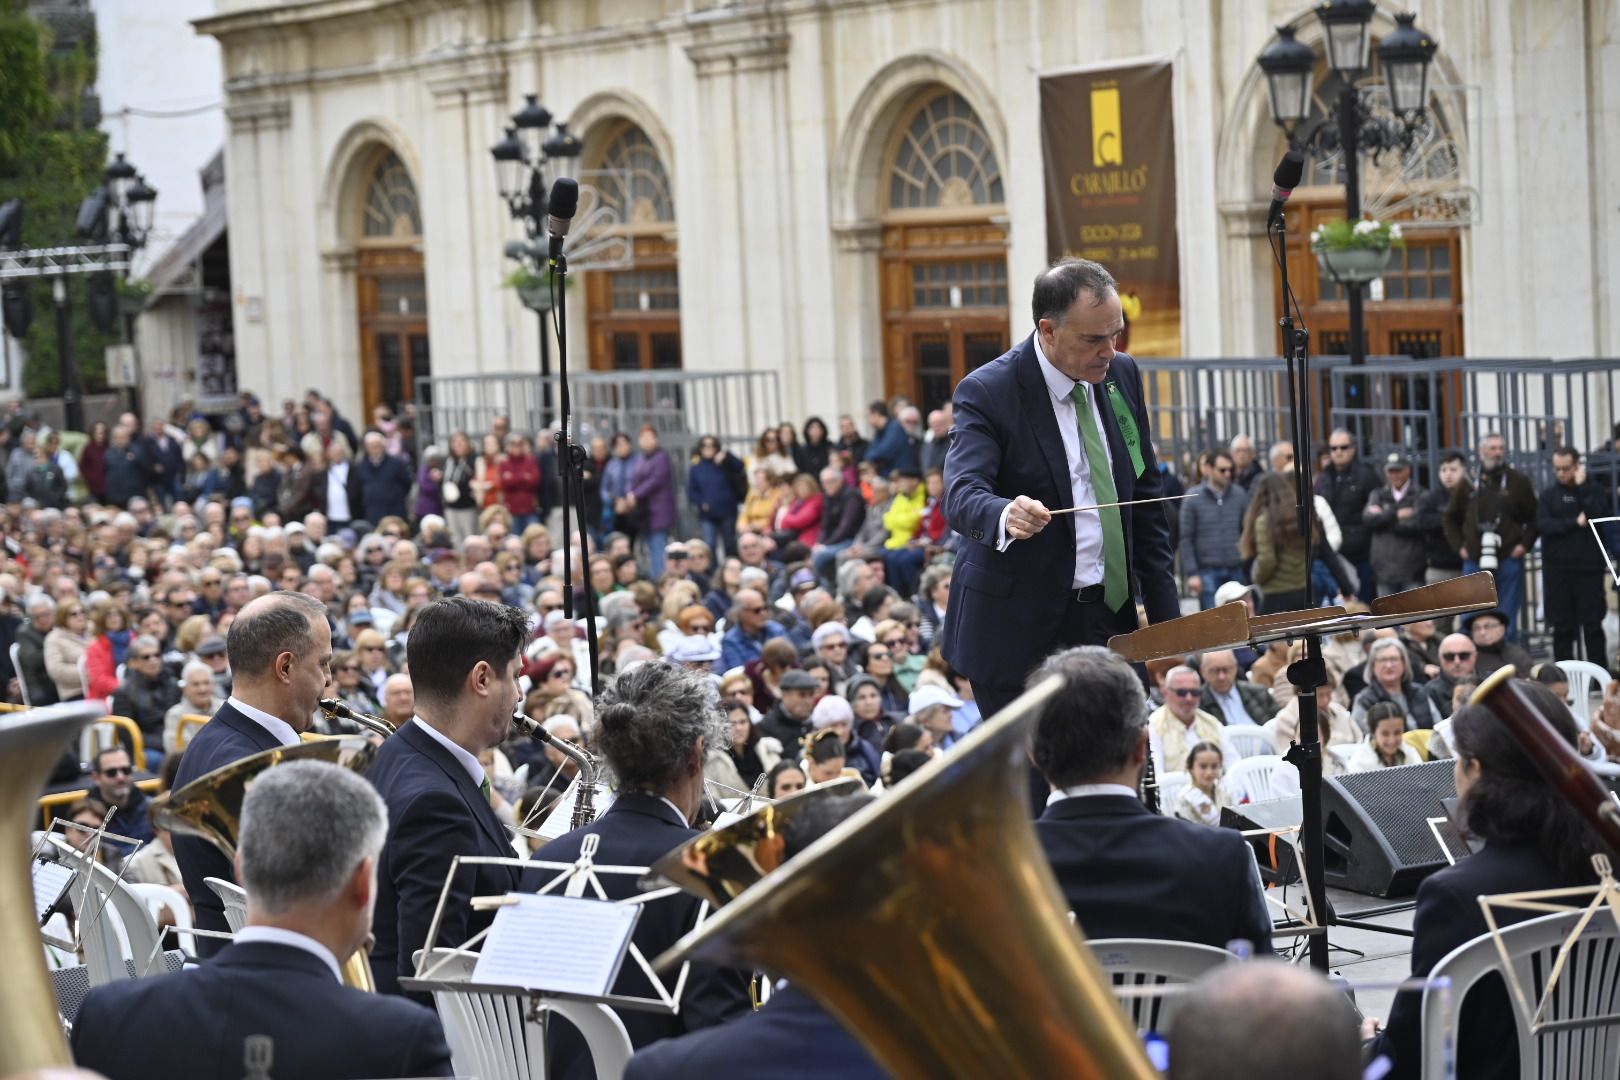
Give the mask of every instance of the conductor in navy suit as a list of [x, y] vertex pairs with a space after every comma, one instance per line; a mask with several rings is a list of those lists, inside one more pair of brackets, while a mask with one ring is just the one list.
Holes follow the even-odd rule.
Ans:
[[[507, 740], [521, 695], [518, 679], [529, 625], [520, 609], [459, 595], [424, 607], [407, 640], [407, 657], [417, 714], [384, 743], [366, 776], [383, 796], [389, 809], [389, 834], [379, 862], [379, 885], [370, 962], [378, 992], [401, 993], [397, 979], [415, 972], [414, 952], [423, 947], [455, 855], [516, 858], [511, 839], [490, 804], [490, 783], [477, 755]], [[516, 866], [475, 864], [462, 867], [452, 882], [435, 943], [440, 948], [458, 947], [490, 924], [493, 913], [474, 914], [469, 905], [473, 896], [501, 895], [518, 889], [522, 880]]]
[[155, 978], [118, 981], [91, 991], [75, 1018], [71, 1042], [76, 1062], [113, 1080], [231, 1080], [260, 1076], [312, 1080], [451, 1075], [452, 1065], [442, 1026], [433, 1011], [411, 1002], [366, 993], [342, 985], [339, 966], [366, 940], [376, 891], [376, 867], [388, 820], [382, 801], [364, 780], [341, 767], [321, 762], [290, 762], [265, 771], [249, 790], [242, 807], [239, 858], [248, 911], [247, 922], [234, 941], [201, 967]]
[[[1124, 326], [1116, 282], [1104, 267], [1087, 260], [1062, 259], [1040, 274], [1033, 289], [1034, 332], [1008, 353], [971, 373], [958, 386], [954, 398], [955, 434], [945, 462], [946, 511], [951, 527], [965, 538], [955, 566], [943, 635], [943, 655], [970, 679], [983, 715], [990, 716], [1019, 695], [1028, 671], [1056, 649], [1079, 644], [1099, 644], [1138, 627], [1134, 598], [1140, 595], [1150, 623], [1176, 618], [1179, 612], [1165, 504], [1146, 501], [1163, 496], [1137, 364], [1112, 346]], [[1138, 504], [1055, 516], [1056, 510], [1132, 501]]]
[[[233, 675], [232, 694], [188, 744], [174, 781], [175, 790], [210, 772], [260, 752], [299, 744], [301, 733], [309, 728], [330, 674], [332, 642], [324, 604], [301, 592], [277, 592], [255, 599], [242, 608], [227, 634], [227, 655]], [[200, 929], [229, 932], [221, 900], [204, 882], [208, 876], [236, 882], [232, 862], [209, 841], [176, 833], [173, 837], [174, 854]], [[220, 938], [198, 938], [199, 956], [211, 956], [224, 946]]]

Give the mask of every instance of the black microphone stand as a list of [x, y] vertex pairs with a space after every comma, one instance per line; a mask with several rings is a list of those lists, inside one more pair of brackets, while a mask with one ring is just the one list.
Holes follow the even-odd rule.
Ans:
[[[1302, 871], [1311, 915], [1319, 928], [1307, 938], [1310, 966], [1324, 973], [1328, 967], [1329, 944], [1327, 932], [1333, 920], [1325, 899], [1325, 839], [1322, 810], [1322, 757], [1316, 689], [1327, 682], [1320, 635], [1312, 633], [1304, 635], [1305, 654], [1287, 668], [1287, 676], [1298, 696], [1299, 732], [1284, 759], [1299, 771], [1302, 805], [1301, 825]], [[1308, 330], [1296, 320], [1289, 279], [1285, 215], [1279, 210], [1266, 225], [1280, 270], [1282, 289], [1282, 330], [1284, 357], [1287, 364], [1291, 426], [1295, 444], [1294, 467], [1297, 522], [1306, 550], [1305, 609], [1315, 607], [1313, 579], [1314, 549], [1314, 494], [1305, 462], [1310, 451], [1310, 398]]]
[[586, 451], [572, 439], [572, 419], [567, 360], [566, 299], [567, 260], [558, 237], [553, 239], [553, 253], [550, 258], [553, 320], [558, 339], [560, 402], [560, 426], [555, 436], [562, 483], [564, 599], [564, 615], [571, 620], [575, 617], [574, 579], [572, 569], [571, 515], [578, 523], [581, 570], [584, 583], [580, 599], [580, 610], [585, 622], [589, 653], [590, 685], [593, 698], [600, 690], [599, 651], [595, 600], [589, 577], [589, 541], [585, 507], [584, 468]]

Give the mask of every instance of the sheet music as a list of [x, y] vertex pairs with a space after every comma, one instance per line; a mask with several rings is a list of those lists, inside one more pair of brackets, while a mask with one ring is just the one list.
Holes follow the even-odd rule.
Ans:
[[[537, 831], [539, 836], [546, 841], [550, 841], [570, 831], [578, 794], [579, 781], [576, 777], [570, 784]], [[593, 804], [599, 814], [605, 810], [612, 800], [612, 796], [607, 786], [598, 784]]]
[[621, 965], [642, 905], [622, 905], [591, 899], [515, 893], [508, 896], [516, 902], [498, 910], [471, 977], [473, 982], [532, 990], [599, 996], [608, 995]]
[[60, 899], [73, 879], [74, 869], [57, 863], [42, 862], [36, 859], [32, 864], [32, 880], [36, 911], [36, 921], [43, 926], [47, 915]]

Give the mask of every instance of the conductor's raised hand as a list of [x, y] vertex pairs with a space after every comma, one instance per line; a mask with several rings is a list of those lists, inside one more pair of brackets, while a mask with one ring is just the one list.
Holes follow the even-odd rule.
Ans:
[[1027, 539], [1042, 531], [1051, 520], [1052, 514], [1040, 501], [1024, 496], [1019, 496], [1014, 499], [1008, 512], [1007, 529], [1009, 536], [1015, 540]]

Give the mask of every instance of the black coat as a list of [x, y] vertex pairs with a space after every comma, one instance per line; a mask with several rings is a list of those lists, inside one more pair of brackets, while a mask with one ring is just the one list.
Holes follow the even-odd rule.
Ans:
[[[1488, 932], [1478, 896], [1549, 889], [1585, 883], [1563, 880], [1541, 852], [1531, 845], [1506, 846], [1487, 843], [1482, 850], [1425, 879], [1418, 888], [1413, 926], [1412, 976], [1424, 977], [1452, 950]], [[1456, 1038], [1457, 1076], [1469, 1080], [1512, 1080], [1519, 1076], [1516, 1027], [1506, 988], [1499, 976], [1489, 975], [1463, 999]], [[1418, 1078], [1421, 1074], [1421, 993], [1397, 994], [1385, 1029], [1369, 1048], [1369, 1056], [1390, 1055], [1395, 1065], [1390, 1078]], [[1494, 912], [1499, 925], [1510, 925], [1543, 913], [1500, 907]]]
[[410, 467], [403, 458], [385, 454], [380, 462], [372, 462], [368, 456], [361, 456], [351, 466], [351, 491], [358, 490], [360, 503], [351, 507], [352, 512], [375, 524], [388, 515], [408, 519], [406, 500], [415, 480]]
[[802, 722], [795, 720], [784, 711], [781, 702], [777, 701], [761, 718], [757, 726], [759, 734], [775, 738], [781, 743], [785, 756], [796, 761], [800, 753], [801, 740], [810, 732], [811, 728], [808, 719]]
[[1543, 490], [1538, 497], [1536, 521], [1541, 538], [1544, 569], [1562, 572], [1600, 573], [1607, 568], [1603, 552], [1590, 525], [1576, 525], [1581, 514], [1589, 519], [1610, 516], [1609, 497], [1598, 484], [1589, 480], [1584, 484], [1570, 488], [1556, 483]]
[[1271, 920], [1261, 893], [1251, 851], [1237, 831], [1213, 828], [1150, 813], [1137, 797], [1124, 795], [1070, 797], [1047, 807], [1035, 823], [1038, 837], [1067, 900], [1087, 938], [1149, 938], [1188, 941], [1222, 948], [1235, 939], [1251, 941], [1255, 954], [1272, 953]]
[[[173, 784], [175, 790], [212, 771], [255, 754], [281, 745], [270, 732], [238, 711], [227, 701], [188, 743]], [[205, 877], [215, 877], [235, 883], [233, 863], [209, 841], [176, 832], [173, 836], [174, 853], [187, 894], [195, 911], [197, 927], [208, 930], [229, 931], [221, 901], [205, 883]], [[197, 939], [199, 956], [211, 956], [223, 947], [221, 940], [203, 937]]]
[[[600, 838], [595, 863], [604, 866], [647, 866], [698, 834], [670, 806], [652, 795], [624, 792], [593, 824], [570, 832], [549, 843], [533, 856], [538, 861], [572, 863], [578, 858], [586, 834]], [[746, 978], [739, 972], [694, 964], [689, 973], [677, 1015], [623, 1009], [618, 1011], [633, 1045], [638, 1049], [660, 1040], [720, 1024], [747, 1011]], [[631, 938], [650, 964], [694, 926], [701, 901], [685, 893], [646, 903]], [[595, 1075], [577, 1033], [567, 1022], [553, 1019], [553, 1077], [584, 1080]], [[614, 994], [652, 996], [652, 988], [634, 962], [627, 958], [613, 987]], [[603, 874], [600, 880], [609, 898], [617, 901], [640, 891], [633, 876]], [[539, 870], [529, 874], [525, 889], [537, 889], [556, 872]]]
[[[449, 1051], [438, 1016], [420, 1005], [341, 986], [319, 958], [296, 947], [265, 942], [230, 945], [211, 961], [195, 969], [160, 977], [115, 982], [92, 990], [79, 1011], [71, 1036], [75, 1063], [114, 1080], [236, 1080], [254, 1072], [243, 1064], [247, 1055], [267, 1062], [266, 1075], [304, 1080], [346, 1080], [453, 1075]], [[248, 1039], [270, 1039], [268, 1051], [248, 1050]]]
[[1364, 522], [1364, 511], [1371, 493], [1382, 483], [1379, 476], [1367, 462], [1358, 456], [1348, 468], [1341, 470], [1331, 465], [1319, 475], [1315, 484], [1315, 491], [1326, 499], [1340, 527], [1342, 538], [1339, 553], [1353, 563], [1366, 562], [1370, 553], [1370, 531]]
[[25, 683], [32, 703], [35, 707], [58, 703], [59, 695], [55, 683], [50, 677], [44, 661], [44, 634], [35, 629], [30, 621], [25, 620], [17, 630], [15, 640], [18, 647], [18, 677]]
[[[388, 836], [378, 862], [378, 892], [373, 924], [375, 943], [368, 957], [379, 993], [400, 994], [398, 979], [415, 973], [414, 952], [423, 947], [454, 855], [517, 857], [509, 836], [477, 784], [460, 762], [412, 721], [387, 738], [366, 776], [388, 805]], [[516, 866], [472, 865], [459, 871], [445, 904], [435, 947], [456, 947], [488, 926], [494, 914], [471, 912], [470, 897], [505, 894], [518, 888], [522, 876]]]
[[109, 445], [105, 456], [107, 503], [125, 508], [130, 500], [138, 496], [145, 496], [147, 487], [145, 457], [136, 444], [132, 443], [121, 447], [116, 444]]
[[141, 729], [148, 745], [152, 745], [155, 738], [160, 743], [168, 710], [180, 700], [180, 688], [176, 680], [164, 671], [155, 678], [149, 678], [138, 672], [130, 672], [112, 696], [111, 710], [114, 715], [126, 716], [134, 720]]
[[829, 1076], [844, 1080], [879, 1079], [888, 1076], [858, 1041], [805, 992], [791, 985], [777, 991], [760, 1010], [721, 1027], [711, 1028], [659, 1042], [634, 1054], [624, 1074], [625, 1080], [712, 1080], [717, 1077], [745, 1074], [754, 1080], [820, 1080]]

